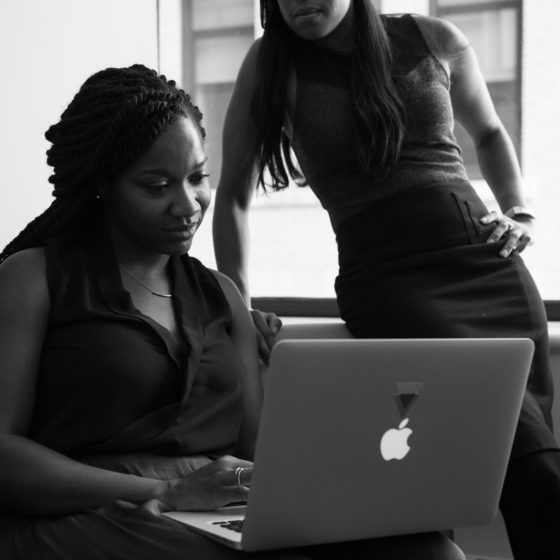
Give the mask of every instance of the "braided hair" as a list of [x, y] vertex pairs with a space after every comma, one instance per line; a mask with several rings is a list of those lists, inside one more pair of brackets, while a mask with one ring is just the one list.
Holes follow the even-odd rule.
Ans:
[[95, 199], [100, 187], [107, 186], [145, 150], [165, 128], [180, 116], [192, 119], [205, 139], [205, 131], [201, 124], [202, 114], [183, 90], [177, 87], [175, 82], [140, 64], [124, 68], [108, 68], [94, 74], [87, 79], [61, 116], [60, 121], [48, 129], [44, 136], [53, 144], [47, 152], [47, 163], [55, 169], [48, 181], [55, 187], [52, 193], [55, 199], [47, 210], [30, 222], [0, 253], [0, 263], [12, 254], [23, 249], [42, 245], [46, 239], [54, 235], [74, 231], [99, 214], [100, 205]]

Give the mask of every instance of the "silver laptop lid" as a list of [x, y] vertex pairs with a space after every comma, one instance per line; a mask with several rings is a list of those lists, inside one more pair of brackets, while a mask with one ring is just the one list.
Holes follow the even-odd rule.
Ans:
[[442, 529], [491, 522], [496, 511], [533, 352], [533, 342], [526, 339], [338, 340], [282, 340], [274, 347], [268, 376], [248, 506], [242, 540], [246, 551], [349, 540]]

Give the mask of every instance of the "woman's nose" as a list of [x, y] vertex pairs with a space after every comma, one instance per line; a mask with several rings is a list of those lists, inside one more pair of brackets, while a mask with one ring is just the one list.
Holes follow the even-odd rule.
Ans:
[[179, 217], [190, 216], [194, 214], [200, 210], [201, 206], [197, 199], [196, 192], [190, 185], [185, 185], [179, 189], [178, 189], [172, 202], [171, 209], [172, 214]]

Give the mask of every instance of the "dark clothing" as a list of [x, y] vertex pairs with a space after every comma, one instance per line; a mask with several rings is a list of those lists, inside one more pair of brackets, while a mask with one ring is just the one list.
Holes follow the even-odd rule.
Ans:
[[478, 220], [488, 212], [467, 179], [453, 132], [453, 115], [449, 93], [450, 81], [444, 66], [430, 50], [413, 16], [384, 18], [396, 60], [394, 80], [407, 112], [407, 128], [401, 156], [394, 170], [383, 180], [374, 179], [361, 170], [358, 160], [351, 112], [350, 59], [345, 55], [333, 56], [318, 46], [303, 42], [296, 67], [297, 93], [292, 135], [293, 147], [306, 178], [330, 216], [339, 250], [339, 273], [335, 284], [340, 313], [352, 333], [359, 337], [386, 338], [523, 337], [534, 339], [536, 350], [515, 439], [508, 477], [515, 472], [515, 478], [506, 480], [501, 505], [509, 533], [518, 535], [512, 545], [516, 559], [537, 557], [525, 552], [537, 543], [552, 542], [546, 525], [530, 523], [534, 510], [521, 499], [522, 490], [515, 481], [539, 477], [546, 472], [549, 489], [541, 485], [538, 490], [553, 495], [539, 497], [549, 519], [560, 519], [560, 471], [558, 447], [552, 433], [551, 409], [553, 390], [549, 363], [548, 328], [543, 302], [521, 257], [515, 254], [505, 259], [498, 255], [499, 245], [485, 243], [493, 225], [483, 227]]
[[470, 187], [448, 186], [445, 190], [437, 186], [404, 192], [397, 196], [384, 198], [368, 211], [355, 217], [340, 228], [337, 238], [340, 250], [340, 273], [335, 283], [341, 315], [355, 336], [378, 338], [455, 338], [528, 337], [535, 341], [535, 354], [512, 452], [513, 459], [539, 450], [557, 447], [551, 431], [552, 384], [550, 372], [547, 321], [543, 303], [521, 257], [517, 255], [504, 259], [498, 255], [498, 245], [484, 243], [493, 226], [481, 226], [478, 219], [488, 211]]
[[371, 207], [382, 198], [427, 185], [469, 184], [462, 160], [460, 150], [453, 133], [453, 112], [449, 95], [450, 79], [441, 62], [431, 54], [413, 18], [409, 16], [401, 18], [386, 18], [388, 34], [393, 41], [396, 58], [396, 67], [393, 73], [397, 89], [406, 109], [406, 132], [399, 160], [387, 178], [376, 180], [362, 170], [358, 158], [352, 113], [351, 68], [351, 55], [333, 53], [304, 40], [298, 41], [296, 62], [297, 92], [292, 141], [298, 161], [310, 186], [328, 212], [336, 233], [340, 224]]
[[[99, 231], [82, 242], [53, 240], [46, 245], [47, 270], [52, 309], [39, 372], [36, 402], [30, 438], [78, 460], [100, 468], [163, 480], [179, 478], [209, 463], [216, 456], [235, 451], [242, 419], [241, 362], [229, 334], [232, 319], [230, 307], [214, 275], [196, 260], [187, 256], [172, 259], [174, 304], [180, 332], [179, 339], [136, 309], [121, 282], [118, 265], [108, 238]], [[247, 557], [188, 530], [184, 525], [129, 502], [113, 501], [98, 508], [51, 518], [0, 513], [0, 559], [5, 560], [233, 560]], [[460, 560], [460, 553], [450, 540], [437, 533], [319, 547], [250, 554], [256, 560], [298, 560], [342, 557], [417, 560]]]
[[63, 245], [59, 240], [47, 243], [46, 252], [52, 310], [41, 362], [35, 409], [30, 437], [50, 448], [74, 457], [89, 454], [143, 452], [167, 455], [193, 455], [201, 453], [217, 456], [234, 452], [241, 420], [241, 363], [228, 333], [231, 325], [231, 313], [227, 302], [214, 276], [196, 259], [187, 257], [171, 259], [174, 303], [181, 338], [177, 341], [168, 330], [136, 309], [128, 293], [121, 284], [119, 271], [109, 240], [101, 234], [80, 244]]

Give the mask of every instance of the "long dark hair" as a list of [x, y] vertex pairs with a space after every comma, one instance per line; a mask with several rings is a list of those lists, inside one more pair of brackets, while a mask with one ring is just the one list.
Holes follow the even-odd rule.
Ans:
[[176, 86], [175, 82], [140, 64], [124, 68], [108, 68], [94, 74], [87, 79], [61, 116], [60, 121], [48, 129], [44, 136], [53, 144], [47, 152], [47, 163], [55, 169], [48, 181], [55, 187], [52, 193], [55, 199], [47, 210], [30, 222], [4, 249], [0, 255], [0, 262], [17, 251], [43, 244], [48, 237], [81, 227], [100, 212], [96, 195], [101, 188], [107, 188], [116, 177], [146, 149], [165, 128], [179, 116], [185, 116], [195, 121], [204, 139], [205, 131], [201, 124], [202, 115], [184, 91]]
[[[382, 21], [369, 0], [352, 0], [355, 13], [354, 22], [354, 47], [352, 53], [352, 81], [353, 117], [357, 140], [357, 148], [360, 165], [365, 172], [375, 178], [386, 176], [394, 166], [399, 156], [404, 136], [406, 114], [392, 78], [393, 56], [389, 40]], [[276, 0], [261, 0], [261, 23], [264, 29], [258, 60], [259, 80], [256, 90], [253, 109], [255, 114], [257, 133], [258, 183], [266, 190], [266, 171], [270, 174], [271, 186], [275, 191], [287, 187], [290, 178], [301, 184], [305, 182], [292, 157], [290, 141], [283, 128], [289, 72], [294, 59], [294, 35], [284, 22]]]

